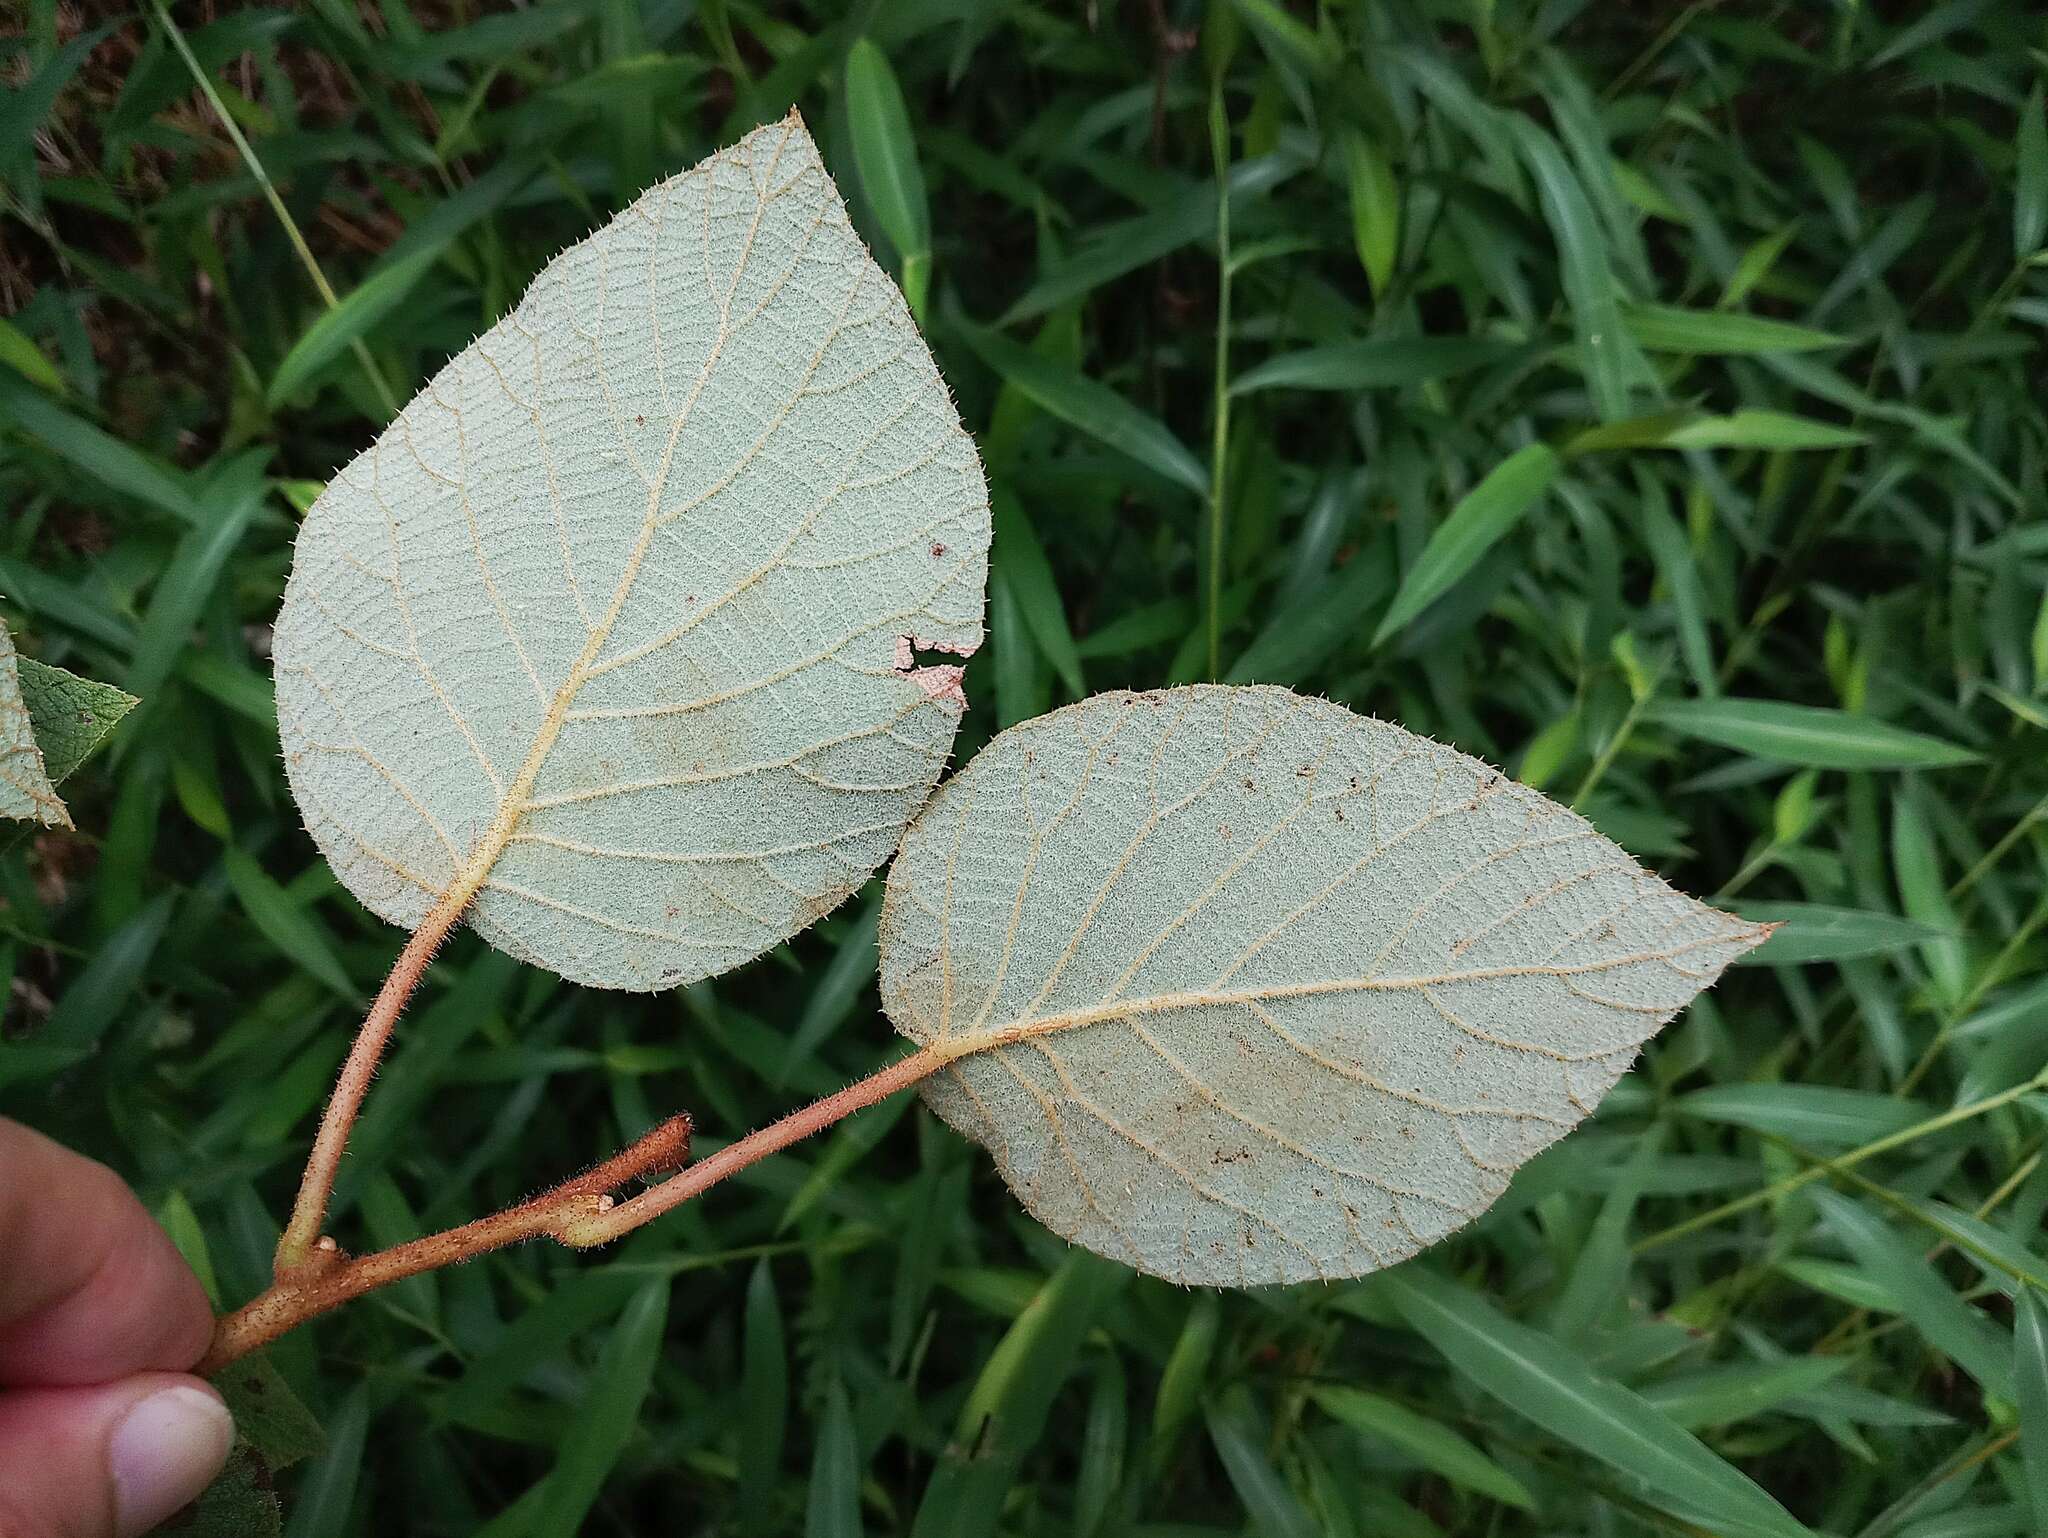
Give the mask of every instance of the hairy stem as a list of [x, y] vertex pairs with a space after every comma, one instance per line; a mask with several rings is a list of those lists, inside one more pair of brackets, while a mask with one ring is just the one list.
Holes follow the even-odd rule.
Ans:
[[274, 1259], [274, 1276], [281, 1284], [314, 1262], [331, 1195], [348, 1139], [394, 1026], [435, 952], [460, 916], [460, 910], [445, 902], [432, 909], [401, 951], [347, 1055], [309, 1155], [291, 1217], [280, 1240]]
[[925, 1078], [959, 1054], [927, 1047], [726, 1147], [625, 1202], [615, 1204], [608, 1193], [629, 1180], [679, 1166], [687, 1156], [691, 1125], [688, 1116], [675, 1117], [613, 1158], [520, 1205], [461, 1226], [362, 1257], [345, 1257], [328, 1239], [311, 1241], [306, 1259], [258, 1297], [217, 1321], [213, 1342], [196, 1371], [208, 1375], [344, 1302], [392, 1283], [528, 1239], [546, 1236], [574, 1249], [606, 1244], [662, 1215], [751, 1164]]
[[573, 1219], [557, 1237], [565, 1244], [581, 1248], [609, 1243], [680, 1205], [747, 1166], [925, 1078], [951, 1060], [949, 1054], [927, 1047], [734, 1143], [622, 1204]]

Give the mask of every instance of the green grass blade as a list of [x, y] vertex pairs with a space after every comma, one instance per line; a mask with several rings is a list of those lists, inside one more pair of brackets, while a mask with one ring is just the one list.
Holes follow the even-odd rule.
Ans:
[[1720, 1532], [1771, 1538], [1814, 1538], [1764, 1491], [1631, 1390], [1592, 1371], [1579, 1356], [1527, 1326], [1516, 1323], [1461, 1287], [1412, 1268], [1386, 1274], [1380, 1285], [1401, 1316], [1443, 1354], [1463, 1377], [1554, 1436], [1637, 1481], [1647, 1502]]
[[659, 1362], [669, 1306], [670, 1282], [660, 1279], [644, 1283], [629, 1302], [606, 1341], [602, 1354], [563, 1440], [531, 1530], [546, 1534], [568, 1534], [578, 1531], [635, 1432]]
[[962, 332], [983, 361], [1043, 410], [1136, 461], [1164, 479], [1206, 500], [1210, 485], [1208, 471], [1188, 447], [1161, 421], [1137, 408], [1109, 386], [1056, 363], [993, 332], [962, 325]]
[[1463, 1437], [1443, 1424], [1385, 1397], [1345, 1385], [1326, 1385], [1311, 1390], [1311, 1399], [1330, 1416], [1357, 1431], [1395, 1445], [1425, 1467], [1451, 1481], [1486, 1497], [1532, 1512], [1537, 1504], [1525, 1485]]
[[1874, 717], [1833, 709], [1766, 700], [1728, 698], [1716, 700], [1654, 702], [1644, 711], [1647, 721], [1686, 736], [1708, 741], [1764, 761], [1817, 769], [1872, 770], [1954, 767], [1975, 762], [1979, 755], [1946, 740], [1900, 727]]
[[847, 109], [863, 191], [900, 259], [902, 285], [913, 316], [922, 322], [931, 260], [929, 215], [926, 192], [903, 92], [885, 53], [870, 39], [863, 36], [849, 51], [846, 62]]
[[1399, 590], [1373, 636], [1373, 644], [1379, 647], [1452, 587], [1543, 498], [1562, 467], [1557, 455], [1543, 444], [1525, 446], [1501, 462], [1460, 500], [1403, 578]]

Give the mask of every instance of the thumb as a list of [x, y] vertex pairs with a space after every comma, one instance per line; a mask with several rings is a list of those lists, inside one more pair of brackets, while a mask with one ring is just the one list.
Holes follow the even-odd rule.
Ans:
[[218, 1395], [200, 1379], [177, 1373], [148, 1372], [99, 1386], [0, 1390], [0, 1532], [11, 1538], [133, 1538], [150, 1530], [196, 1498], [222, 1466], [232, 1442], [233, 1422]]

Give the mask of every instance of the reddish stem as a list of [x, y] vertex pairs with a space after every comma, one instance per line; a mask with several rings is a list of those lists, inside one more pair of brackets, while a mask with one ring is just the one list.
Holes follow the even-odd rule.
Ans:
[[331, 1264], [319, 1247], [331, 1194], [350, 1135], [393, 1028], [435, 952], [460, 916], [461, 907], [444, 899], [433, 907], [402, 949], [369, 1012], [343, 1064], [307, 1162], [294, 1208], [274, 1255], [274, 1276], [279, 1283], [331, 1269]]
[[837, 1092], [739, 1140], [624, 1203], [615, 1204], [607, 1192], [638, 1176], [675, 1167], [687, 1156], [691, 1126], [688, 1116], [674, 1117], [617, 1156], [523, 1204], [462, 1226], [362, 1257], [345, 1257], [327, 1240], [316, 1240], [296, 1268], [251, 1302], [218, 1320], [212, 1345], [196, 1371], [211, 1374], [301, 1324], [353, 1298], [408, 1277], [457, 1263], [525, 1239], [548, 1236], [569, 1247], [586, 1248], [610, 1242], [675, 1208], [751, 1164], [925, 1078], [952, 1059], [948, 1054], [926, 1047]]

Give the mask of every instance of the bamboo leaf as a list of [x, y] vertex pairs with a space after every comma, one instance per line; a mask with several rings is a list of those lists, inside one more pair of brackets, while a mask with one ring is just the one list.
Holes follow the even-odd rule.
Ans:
[[1485, 1302], [1455, 1284], [1402, 1271], [1378, 1283], [1405, 1320], [1443, 1354], [1458, 1373], [1519, 1414], [1639, 1483], [1647, 1500], [1721, 1533], [1769, 1538], [1813, 1538], [1763, 1490], [1625, 1386], [1594, 1373], [1578, 1355], [1535, 1330], [1506, 1318]]
[[1457, 503], [1404, 578], [1394, 600], [1374, 634], [1374, 645], [1382, 644], [1447, 591], [1529, 512], [1548, 490], [1562, 468], [1558, 456], [1544, 444], [1524, 446], [1504, 460]]

